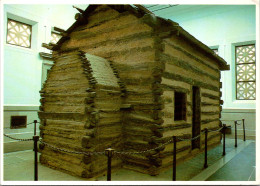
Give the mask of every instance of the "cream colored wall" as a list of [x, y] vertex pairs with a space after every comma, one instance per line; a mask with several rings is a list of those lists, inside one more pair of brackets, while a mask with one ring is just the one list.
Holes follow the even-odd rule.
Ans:
[[[256, 133], [256, 124], [255, 126], [256, 120], [256, 114], [255, 109], [223, 109], [222, 114], [222, 119], [224, 124], [227, 124], [227, 126], [231, 126], [232, 128], [232, 133], [231, 137], [234, 137], [234, 121], [223, 121], [226, 120], [238, 120], [245, 119], [245, 132], [248, 139], [255, 139]], [[237, 134], [242, 137], [243, 134], [243, 130], [242, 121], [238, 121], [237, 130]]]
[[[50, 52], [46, 49], [41, 47], [42, 42], [49, 43], [50, 40], [52, 27], [56, 26], [65, 30], [74, 23], [74, 16], [78, 11], [72, 7], [72, 4], [56, 5], [41, 5], [37, 4], [33, 5], [25, 4], [3, 4], [3, 18], [1, 27], [3, 35], [3, 61], [1, 61], [3, 69], [3, 104], [3, 120], [0, 119], [3, 124], [3, 127], [10, 127], [10, 122], [11, 116], [27, 116], [28, 123], [37, 120], [39, 121], [37, 112], [39, 109], [40, 101], [40, 96], [39, 92], [46, 77], [46, 71], [50, 66], [51, 62], [40, 57], [39, 52]], [[9, 18], [32, 25], [32, 45], [30, 49], [17, 46], [6, 44], [7, 17]], [[3, 136], [4, 150], [7, 152], [19, 150], [32, 149], [32, 145], [31, 142], [19, 142]], [[33, 125], [29, 125], [27, 128], [19, 129], [4, 129], [3, 133], [16, 138], [31, 138], [33, 134]], [[88, 5], [75, 5], [85, 9]], [[61, 12], [63, 13], [61, 17]]]
[[[31, 123], [35, 120], [39, 121], [37, 113], [37, 110], [40, 108], [36, 106], [4, 106], [4, 121], [3, 119], [4, 134], [6, 134], [12, 137], [22, 139], [31, 139], [34, 134], [34, 124], [27, 125], [27, 127], [26, 128], [14, 129], [10, 129], [11, 117], [12, 116], [27, 116], [27, 123]], [[4, 144], [4, 153], [9, 152], [11, 152], [19, 150], [23, 150], [32, 149], [33, 147], [33, 143], [29, 141], [30, 142], [24, 142], [15, 140], [5, 137], [3, 142]], [[39, 122], [36, 126], [36, 133], [38, 136], [39, 132]]]

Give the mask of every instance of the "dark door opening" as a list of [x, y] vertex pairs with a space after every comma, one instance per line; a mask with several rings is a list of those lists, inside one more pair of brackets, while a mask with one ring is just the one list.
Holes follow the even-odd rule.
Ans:
[[[201, 124], [200, 126], [201, 120], [201, 108], [200, 101], [201, 103], [200, 95], [200, 91], [199, 87], [195, 86], [193, 86], [192, 89], [192, 138], [195, 137], [200, 134], [201, 128]], [[192, 149], [199, 148], [200, 148], [200, 137], [192, 141]]]

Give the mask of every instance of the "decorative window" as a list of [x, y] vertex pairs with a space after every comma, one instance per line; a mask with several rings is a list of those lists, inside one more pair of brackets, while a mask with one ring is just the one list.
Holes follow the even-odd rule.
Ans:
[[256, 45], [252, 44], [250, 45], [236, 46], [235, 50], [236, 58], [235, 56], [236, 70], [236, 96], [237, 100], [255, 100], [256, 98], [256, 67], [255, 46]]
[[174, 119], [175, 121], [182, 120], [186, 120], [186, 94], [184, 93], [179, 92], [175, 92], [174, 97]]
[[54, 44], [56, 44], [62, 36], [60, 34], [53, 32], [51, 34], [51, 38], [50, 42]]
[[13, 19], [8, 19], [7, 32], [7, 41], [5, 41], [9, 44], [23, 47], [27, 48], [31, 48], [31, 40], [32, 26], [27, 24], [12, 20]]

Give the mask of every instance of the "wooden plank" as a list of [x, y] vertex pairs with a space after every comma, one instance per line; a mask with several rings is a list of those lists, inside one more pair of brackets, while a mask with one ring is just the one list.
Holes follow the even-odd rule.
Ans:
[[101, 24], [103, 22], [114, 19], [114, 18], [118, 17], [119, 13], [118, 11], [117, 13], [117, 11], [110, 8], [104, 9], [102, 10], [101, 8], [100, 11], [97, 7], [93, 13], [92, 11], [92, 14], [88, 16], [88, 22], [87, 27], [91, 27]]
[[46, 103], [44, 105], [44, 110], [45, 112], [56, 113], [58, 111], [63, 112], [80, 113], [84, 114], [85, 112], [85, 105], [57, 105]]
[[220, 124], [219, 120], [214, 120], [216, 121], [212, 121], [207, 123], [203, 123], [201, 126], [201, 130], [206, 129], [204, 128], [212, 129], [219, 128], [219, 124]]
[[220, 94], [220, 92], [218, 91], [213, 91], [208, 89], [202, 88], [201, 89], [201, 93], [204, 94], [204, 93], [209, 94], [215, 96], [219, 96]]
[[200, 81], [217, 87], [218, 83], [220, 81], [216, 80], [213, 80], [211, 79], [207, 76], [200, 74], [200, 75], [196, 73], [192, 72], [189, 71], [183, 68], [170, 64], [167, 62], [166, 61], [165, 68], [165, 72], [172, 73], [177, 74], [175, 75], [185, 76], [185, 78], [189, 78], [196, 81], [200, 82]]
[[202, 95], [201, 100], [203, 102], [214, 104], [219, 104], [219, 100], [212, 99], [207, 97], [203, 97]]
[[90, 27], [86, 24], [79, 26], [73, 30], [72, 34], [71, 32], [72, 37], [74, 33], [79, 33], [81, 34], [85, 32], [95, 33], [102, 32], [106, 32], [109, 30], [113, 31], [119, 28], [123, 28], [126, 27], [133, 22], [135, 22], [139, 21], [136, 17], [128, 12], [124, 12], [124, 13], [119, 14], [116, 18], [102, 22], [102, 24], [96, 25], [94, 27]]
[[54, 94], [52, 93], [56, 94], [60, 93], [61, 94], [63, 93], [64, 95], [65, 91], [68, 95], [72, 93], [73, 92], [82, 93], [86, 92], [86, 88], [88, 88], [83, 84], [77, 84], [79, 85], [75, 85], [67, 87], [46, 87], [46, 89], [45, 90], [47, 94]]
[[86, 117], [86, 116], [80, 113], [63, 113], [59, 112], [55, 113], [43, 112], [40, 111], [39, 113], [38, 111], [38, 115], [40, 119], [47, 119], [64, 120], [68, 120], [81, 121], [85, 119]]
[[66, 129], [71, 130], [69, 129], [78, 130], [85, 130], [84, 126], [85, 124], [85, 122], [83, 121], [74, 121], [64, 120], [60, 120], [46, 119], [46, 127], [44, 128], [48, 129], [49, 125], [51, 127], [58, 127], [62, 129]]
[[[47, 133], [45, 134], [44, 135], [44, 139], [43, 141], [55, 147], [64, 148], [62, 149], [73, 151], [78, 151], [80, 152], [84, 150], [81, 145], [81, 139], [76, 139], [72, 140], [67, 138], [63, 138], [62, 136], [52, 136]], [[45, 144], [44, 148], [48, 148]]]
[[86, 95], [82, 97], [76, 97], [78, 96], [73, 97], [66, 95], [62, 94], [64, 95], [49, 95], [42, 98], [44, 100], [43, 103], [45, 103], [57, 105], [65, 105], [63, 106], [70, 105], [78, 105], [85, 104], [85, 98], [88, 96]]
[[208, 69], [204, 66], [200, 64], [196, 65], [198, 64], [190, 61], [193, 61], [190, 59], [188, 60], [187, 58], [188, 58], [187, 55], [185, 59], [187, 60], [186, 61], [182, 59], [183, 58], [176, 56], [178, 55], [172, 52], [177, 52], [174, 50], [167, 53], [167, 49], [161, 56], [161, 58], [163, 61], [168, 63], [182, 68], [188, 71], [195, 73], [199, 75], [202, 75], [210, 78], [210, 79], [219, 81], [219, 74], [214, 71], [215, 72], [211, 72], [209, 68], [209, 72], [211, 73], [208, 73]]
[[46, 154], [42, 154], [40, 157], [40, 161], [41, 163], [46, 165], [50, 167], [55, 167], [55, 168], [66, 172], [67, 173], [78, 176], [82, 176], [82, 174], [84, 170], [82, 166], [75, 165], [75, 164], [60, 160], [60, 159], [54, 157], [56, 156], [50, 156]]
[[90, 37], [78, 38], [74, 35], [68, 42], [61, 47], [61, 50], [66, 49], [70, 49], [78, 47], [82, 47], [90, 49], [94, 47], [95, 46], [103, 45], [106, 43], [113, 43], [116, 41], [121, 40], [121, 42], [126, 40], [130, 41], [130, 39], [135, 40], [144, 36], [151, 36], [151, 32], [152, 30], [149, 26], [138, 23], [135, 24], [132, 24], [127, 27], [119, 29], [114, 30], [110, 32], [104, 32], [100, 34], [94, 35], [88, 35], [92, 37]]
[[[125, 51], [126, 52], [116, 52], [107, 54], [103, 54], [104, 55], [102, 56], [106, 56], [112, 61], [116, 64], [125, 64], [134, 66], [140, 64], [141, 64], [145, 61], [150, 61], [151, 63], [155, 62], [155, 51], [153, 48], [149, 47], [144, 47], [146, 48], [137, 48]], [[102, 55], [102, 53], [93, 52], [99, 56]], [[88, 50], [85, 51], [89, 52]]]
[[211, 99], [217, 100], [221, 99], [219, 98], [221, 97], [217, 96], [211, 94], [205, 93], [200, 94], [205, 97], [207, 97]]
[[206, 120], [204, 121], [210, 120], [219, 119], [219, 114], [210, 115], [204, 114], [202, 113], [201, 117], [201, 121], [203, 121]]
[[163, 137], [165, 138], [168, 137], [172, 137], [174, 135], [179, 136], [180, 135], [187, 134], [191, 134], [191, 127], [189, 128], [183, 128], [176, 130], [172, 130], [166, 131], [163, 133]]
[[206, 56], [205, 53], [202, 52], [198, 50], [193, 47], [188, 43], [185, 41], [180, 39], [179, 37], [173, 36], [173, 37], [165, 39], [165, 43], [166, 42], [172, 46], [180, 51], [184, 52], [184, 53], [190, 57], [191, 57], [196, 60], [210, 68], [215, 69], [216, 71], [218, 70], [218, 66], [215, 61], [215, 60]]
[[215, 85], [210, 84], [206, 83], [205, 83], [202, 81], [193, 80], [192, 78], [188, 78], [184, 76], [177, 74], [166, 72], [164, 72], [163, 75], [164, 78], [176, 80], [176, 81], [180, 81], [193, 85], [205, 88], [206, 89], [217, 91], [219, 91], [219, 88]]
[[201, 107], [201, 112], [220, 112], [219, 108], [219, 104], [218, 106], [207, 106]]
[[216, 121], [218, 121], [219, 123], [220, 119], [218, 118], [215, 118], [211, 119], [205, 119], [201, 120], [201, 124], [204, 125], [202, 124], [206, 124]]

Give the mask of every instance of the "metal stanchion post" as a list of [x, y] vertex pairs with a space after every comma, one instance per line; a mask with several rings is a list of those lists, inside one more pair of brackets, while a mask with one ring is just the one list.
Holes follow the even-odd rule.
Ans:
[[223, 155], [224, 157], [226, 153], [225, 150], [225, 136], [226, 128], [226, 124], [223, 124]]
[[173, 136], [173, 181], [176, 181], [176, 136]]
[[37, 120], [34, 120], [34, 136], [36, 136], [36, 128]]
[[114, 153], [114, 149], [109, 148], [105, 150], [105, 154], [108, 158], [107, 165], [107, 181], [111, 181], [111, 163], [112, 157]]
[[237, 147], [237, 121], [233, 122], [235, 123], [235, 147]]
[[245, 122], [244, 124], [245, 119], [242, 119], [243, 129], [243, 131], [244, 139], [242, 140], [246, 141], [245, 128]]
[[33, 136], [34, 144], [34, 161], [35, 159], [34, 164], [34, 181], [38, 181], [38, 147], [37, 143], [39, 139], [39, 136]]
[[207, 140], [208, 130], [206, 127], [205, 132], [205, 155], [204, 164], [204, 168], [207, 168], [208, 167], [207, 160]]

